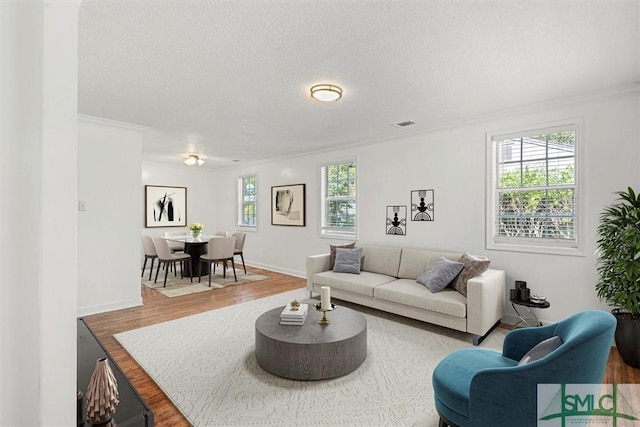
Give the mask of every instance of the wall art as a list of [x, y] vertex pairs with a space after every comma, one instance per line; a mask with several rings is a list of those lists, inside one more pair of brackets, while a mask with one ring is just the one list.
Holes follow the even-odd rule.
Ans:
[[187, 191], [186, 187], [177, 187], [163, 186], [145, 185], [145, 227], [149, 228], [154, 227], [173, 227], [186, 226], [187, 222]]
[[271, 225], [298, 226], [305, 226], [305, 184], [296, 184], [294, 185], [275, 186], [271, 187], [272, 192], [271, 199]]
[[406, 235], [407, 211], [407, 205], [403, 206], [387, 206], [387, 210], [386, 215], [387, 215], [386, 224], [386, 234], [393, 235]]
[[433, 188], [428, 190], [417, 190], [411, 191], [411, 221], [434, 221], [434, 192]]

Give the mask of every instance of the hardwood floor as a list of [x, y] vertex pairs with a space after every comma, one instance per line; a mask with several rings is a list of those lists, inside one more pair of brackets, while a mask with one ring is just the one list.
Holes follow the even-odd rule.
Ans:
[[[196, 294], [174, 298], [169, 298], [142, 285], [143, 306], [83, 317], [103, 345], [115, 360], [142, 397], [153, 410], [156, 426], [190, 426], [188, 422], [155, 383], [114, 338], [114, 334], [227, 306], [284, 292], [301, 288], [306, 286], [306, 280], [270, 271], [248, 267], [248, 271], [269, 276], [269, 280], [254, 283], [231, 286], [210, 292]], [[622, 361], [614, 346], [611, 351], [603, 383], [616, 383], [621, 384], [640, 383], [640, 370], [629, 367]]]

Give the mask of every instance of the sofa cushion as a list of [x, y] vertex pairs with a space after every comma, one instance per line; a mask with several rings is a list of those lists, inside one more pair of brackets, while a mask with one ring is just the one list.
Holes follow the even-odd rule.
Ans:
[[333, 289], [337, 289], [370, 297], [374, 297], [374, 288], [380, 285], [397, 279], [386, 275], [377, 274], [361, 270], [360, 275], [355, 275], [326, 271], [324, 272], [313, 274], [313, 283], [317, 286], [329, 286]]
[[335, 262], [336, 254], [336, 249], [338, 248], [342, 248], [351, 249], [355, 248], [355, 242], [353, 242], [348, 244], [336, 245], [330, 244], [330, 248], [329, 269], [333, 270]]
[[343, 273], [360, 274], [360, 269], [362, 253], [362, 248], [352, 249], [336, 248], [336, 255], [335, 264], [333, 270], [334, 272]]
[[404, 279], [411, 279], [415, 280], [422, 274], [440, 257], [444, 257], [453, 261], [457, 261], [460, 257], [460, 253], [448, 253], [411, 249], [403, 249], [401, 257], [399, 271], [397, 277]]
[[464, 267], [460, 273], [456, 278], [451, 285], [453, 288], [465, 296], [467, 295], [467, 281], [472, 278], [480, 275], [488, 269], [490, 262], [489, 258], [474, 256], [468, 253], [464, 253], [458, 261], [463, 263]]
[[408, 279], [400, 279], [374, 287], [374, 297], [380, 300], [384, 300], [458, 317], [466, 317], [466, 298], [458, 292], [449, 287], [437, 293], [433, 293], [423, 286], [419, 284], [414, 280]]
[[398, 271], [402, 249], [401, 248], [369, 246], [362, 246], [363, 252], [363, 256], [361, 266], [361, 271], [366, 271], [379, 274], [396, 277], [398, 276]]
[[429, 289], [433, 293], [440, 291], [450, 284], [460, 272], [464, 266], [462, 263], [450, 260], [444, 257], [441, 257], [433, 262], [426, 272], [425, 272], [418, 277], [416, 281]]

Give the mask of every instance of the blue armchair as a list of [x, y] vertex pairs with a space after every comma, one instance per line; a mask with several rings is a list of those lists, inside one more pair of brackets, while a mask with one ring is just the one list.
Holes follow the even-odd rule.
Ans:
[[[505, 336], [502, 353], [485, 349], [469, 348], [457, 351], [449, 355], [438, 364], [433, 373], [433, 383], [436, 408], [440, 416], [440, 427], [448, 425], [462, 427], [537, 426], [537, 384], [599, 384], [605, 371], [616, 325], [615, 317], [604, 311], [591, 310], [578, 313], [557, 323], [544, 326], [512, 330]], [[558, 335], [562, 340], [562, 344], [540, 359], [518, 366], [519, 362], [527, 352], [543, 341]]]

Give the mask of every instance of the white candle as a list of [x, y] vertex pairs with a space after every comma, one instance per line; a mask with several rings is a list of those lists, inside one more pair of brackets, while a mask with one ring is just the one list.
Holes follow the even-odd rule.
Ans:
[[330, 287], [326, 286], [322, 286], [321, 289], [321, 310], [329, 310], [330, 308]]

